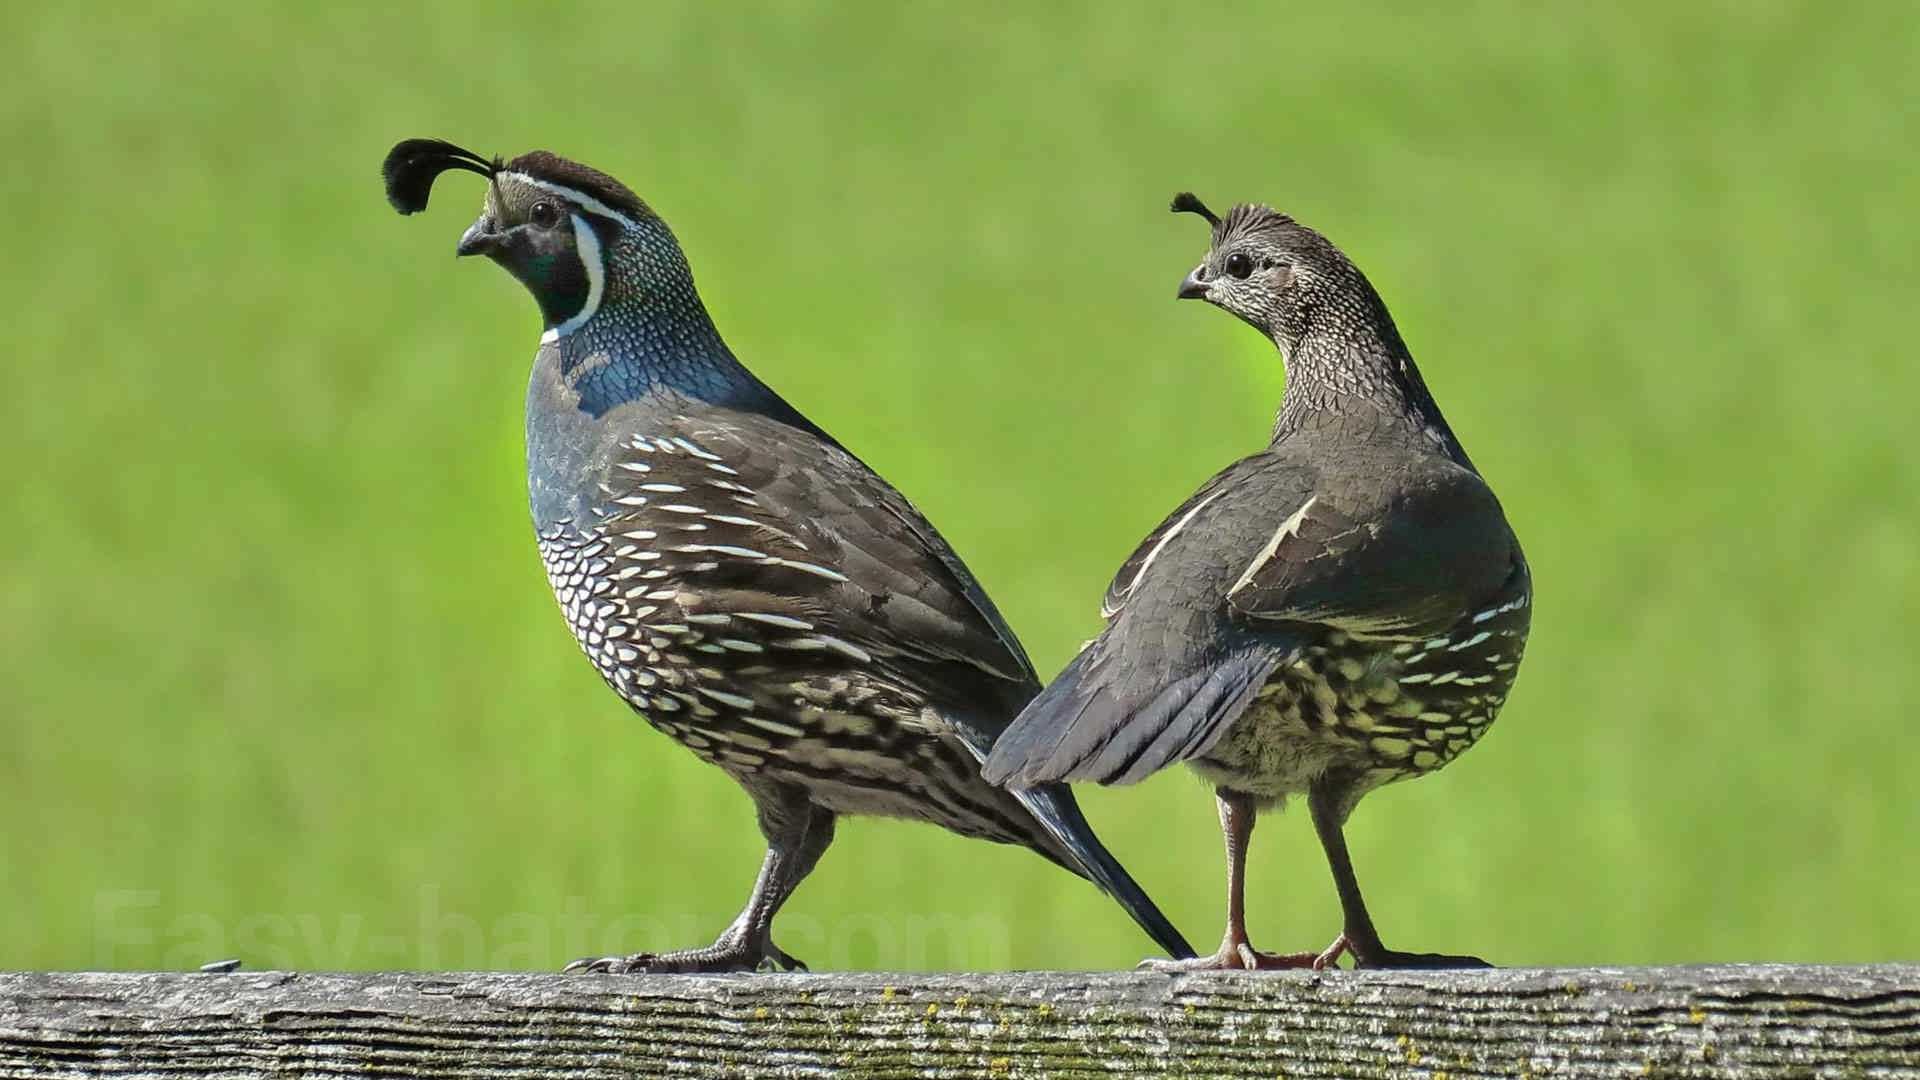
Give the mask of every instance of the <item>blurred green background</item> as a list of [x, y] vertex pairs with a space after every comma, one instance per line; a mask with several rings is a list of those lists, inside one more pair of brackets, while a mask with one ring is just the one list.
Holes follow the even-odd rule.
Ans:
[[[466, 2], [373, 8], [15, 5], [6, 9], [4, 320], [14, 358], [0, 400], [0, 717], [0, 967], [185, 966], [233, 954], [258, 967], [552, 967], [583, 953], [705, 943], [733, 916], [760, 857], [749, 803], [725, 777], [643, 727], [603, 688], [562, 627], [534, 555], [523, 487], [521, 404], [538, 316], [519, 286], [493, 267], [451, 258], [479, 188], [403, 221], [382, 202], [376, 165], [399, 137], [441, 135], [489, 152], [551, 147], [623, 177], [675, 225], [721, 328], [747, 363], [911, 495], [976, 569], [1048, 674], [1096, 629], [1099, 592], [1134, 542], [1219, 465], [1261, 445], [1284, 380], [1269, 346], [1223, 313], [1172, 299], [1208, 239], [1198, 221], [1164, 212], [1172, 191], [1273, 202], [1333, 235], [1380, 286], [1448, 416], [1505, 502], [1538, 578], [1535, 634], [1514, 696], [1485, 743], [1441, 774], [1370, 797], [1349, 830], [1361, 878], [1388, 943], [1531, 965], [1765, 959], [1860, 961], [1920, 957], [1915, 639], [1920, 491], [1911, 443], [1920, 372], [1906, 344], [1920, 280], [1913, 9], [1773, 3], [1321, 8], [1186, 5], [529, 7]], [[777, 927], [783, 945], [817, 967], [1124, 966], [1148, 945], [1115, 907], [1039, 858], [914, 825], [852, 822]], [[1198, 945], [1219, 932], [1221, 855], [1208, 791], [1179, 770], [1129, 790], [1085, 792], [1100, 831]], [[1257, 944], [1318, 947], [1337, 930], [1337, 901], [1302, 812], [1261, 824], [1249, 879]]]

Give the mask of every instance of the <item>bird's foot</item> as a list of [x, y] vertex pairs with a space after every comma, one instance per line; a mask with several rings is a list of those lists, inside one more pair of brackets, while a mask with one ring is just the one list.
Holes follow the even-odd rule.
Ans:
[[1317, 969], [1333, 968], [1343, 952], [1353, 955], [1355, 969], [1461, 969], [1490, 968], [1494, 966], [1483, 960], [1472, 956], [1429, 953], [1415, 953], [1392, 950], [1376, 944], [1371, 948], [1358, 948], [1344, 932], [1311, 965]]
[[808, 970], [805, 964], [781, 949], [765, 936], [756, 942], [743, 937], [725, 937], [710, 946], [659, 953], [642, 952], [630, 955], [579, 959], [562, 968], [564, 973], [651, 974], [673, 974], [748, 972], [766, 969], [804, 972]]
[[1139, 964], [1139, 969], [1170, 973], [1180, 973], [1210, 971], [1303, 969], [1316, 967], [1319, 954], [1310, 952], [1292, 953], [1268, 953], [1253, 949], [1247, 942], [1228, 940], [1212, 955], [1182, 959], [1148, 958]]

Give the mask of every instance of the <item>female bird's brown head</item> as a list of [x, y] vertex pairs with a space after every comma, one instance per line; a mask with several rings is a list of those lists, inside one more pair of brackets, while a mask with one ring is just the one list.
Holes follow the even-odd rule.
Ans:
[[1171, 210], [1201, 215], [1212, 227], [1212, 243], [1204, 260], [1180, 283], [1179, 298], [1202, 299], [1229, 312], [1268, 335], [1291, 359], [1306, 339], [1317, 336], [1399, 343], [1390, 316], [1371, 284], [1346, 255], [1320, 233], [1263, 204], [1238, 204], [1224, 218], [1214, 214], [1191, 192], [1182, 192], [1172, 200]]

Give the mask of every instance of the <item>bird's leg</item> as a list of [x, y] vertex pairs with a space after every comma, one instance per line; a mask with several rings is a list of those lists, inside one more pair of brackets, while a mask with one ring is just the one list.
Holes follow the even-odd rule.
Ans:
[[1345, 794], [1340, 784], [1323, 780], [1310, 789], [1308, 802], [1312, 819], [1332, 871], [1343, 912], [1343, 931], [1313, 963], [1314, 968], [1332, 967], [1343, 952], [1352, 954], [1355, 968], [1462, 968], [1491, 967], [1484, 961], [1472, 956], [1399, 952], [1384, 947], [1371, 919], [1358, 886], [1343, 833]]
[[1263, 953], [1251, 948], [1245, 928], [1244, 885], [1246, 850], [1257, 816], [1257, 808], [1253, 796], [1223, 788], [1216, 788], [1216, 799], [1227, 856], [1227, 920], [1221, 944], [1215, 954], [1182, 960], [1152, 958], [1142, 962], [1142, 968], [1166, 972], [1221, 970], [1254, 970], [1310, 967], [1317, 957], [1312, 953], [1288, 954]]
[[584, 958], [568, 965], [564, 970], [615, 973], [701, 973], [751, 971], [767, 966], [787, 970], [806, 970], [806, 965], [781, 949], [771, 940], [770, 925], [781, 906], [815, 865], [834, 837], [835, 815], [812, 805], [798, 789], [750, 790], [756, 800], [760, 826], [769, 846], [747, 905], [712, 945], [663, 953], [638, 953], [623, 957]]

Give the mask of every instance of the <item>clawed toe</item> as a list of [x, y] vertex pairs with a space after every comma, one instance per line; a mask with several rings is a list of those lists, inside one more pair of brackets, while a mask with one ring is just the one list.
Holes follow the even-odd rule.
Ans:
[[765, 969], [807, 972], [806, 965], [768, 940], [756, 943], [723, 940], [711, 946], [663, 953], [642, 952], [630, 955], [579, 959], [562, 968], [563, 973], [627, 974], [691, 974], [748, 972]]
[[1381, 953], [1363, 959], [1356, 957], [1356, 968], [1367, 969], [1491, 969], [1493, 964], [1473, 956], [1426, 953], [1411, 953], [1386, 950]]
[[805, 963], [787, 953], [769, 940], [764, 947], [765, 954], [762, 963], [776, 970], [805, 973], [810, 970]]
[[1488, 969], [1494, 967], [1490, 963], [1472, 956], [1431, 953], [1417, 953], [1392, 950], [1376, 945], [1369, 949], [1355, 949], [1346, 935], [1342, 934], [1323, 953], [1316, 967], [1321, 968], [1331, 966], [1344, 951], [1353, 955], [1355, 969], [1382, 970], [1407, 969]]
[[1347, 936], [1343, 933], [1321, 952], [1269, 953], [1258, 951], [1245, 941], [1229, 937], [1214, 954], [1184, 959], [1150, 958], [1139, 962], [1138, 969], [1169, 973], [1185, 973], [1210, 971], [1339, 970], [1338, 961], [1342, 955], [1353, 955], [1356, 969], [1382, 970], [1399, 969], [1485, 969], [1493, 966], [1474, 956], [1403, 952], [1377, 947], [1366, 950], [1355, 949]]
[[563, 974], [581, 973], [614, 974], [638, 973], [645, 970], [645, 964], [652, 959], [654, 954], [640, 953], [625, 957], [615, 956], [581, 958], [566, 965], [562, 970]]
[[1309, 952], [1297, 953], [1267, 953], [1256, 950], [1245, 942], [1225, 942], [1214, 954], [1184, 959], [1148, 958], [1139, 962], [1138, 969], [1169, 973], [1185, 973], [1211, 971], [1236, 971], [1295, 970], [1315, 967], [1319, 954]]
[[1284, 970], [1317, 969], [1324, 966], [1318, 962], [1319, 954], [1311, 952], [1277, 953], [1261, 952], [1244, 943], [1239, 950], [1243, 967], [1247, 970]]

